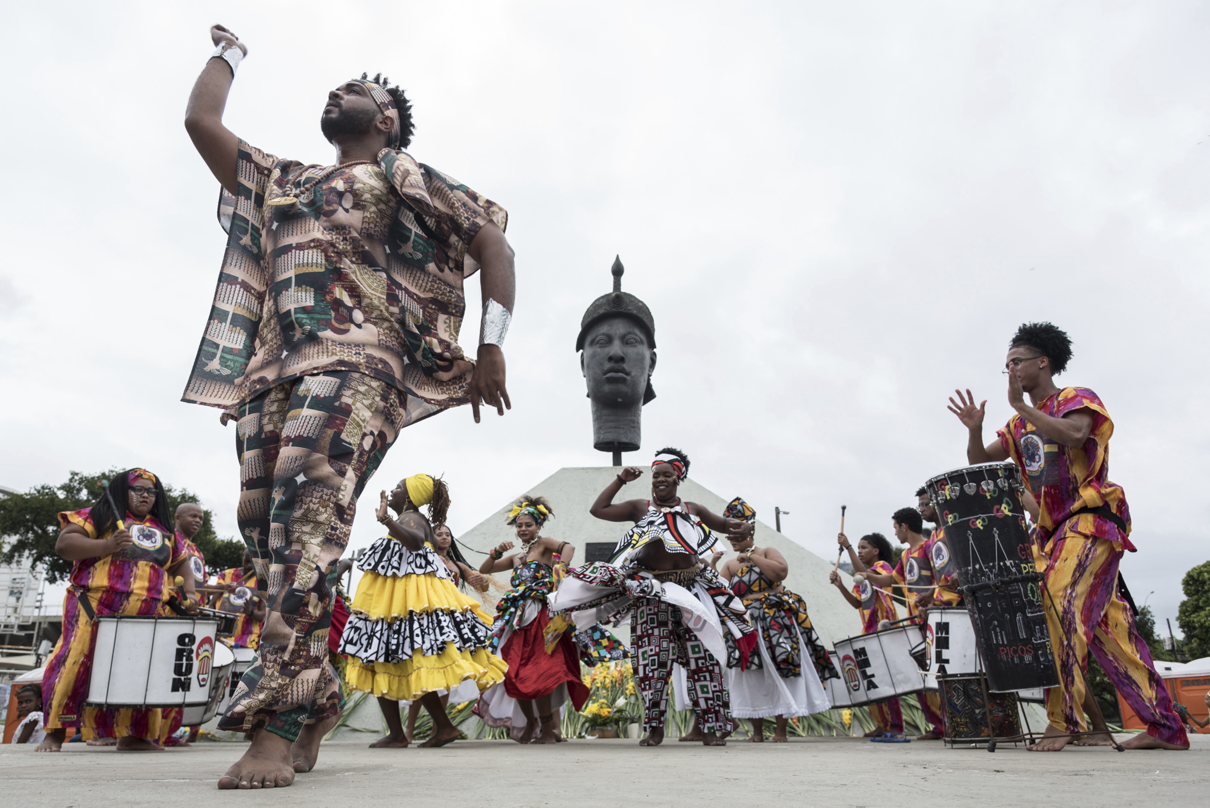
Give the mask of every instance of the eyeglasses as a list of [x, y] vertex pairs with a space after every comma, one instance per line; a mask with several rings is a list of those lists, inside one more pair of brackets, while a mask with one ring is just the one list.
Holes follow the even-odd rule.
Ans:
[[139, 487], [130, 487], [128, 490], [129, 494], [135, 497], [145, 497], [154, 499], [156, 495], [156, 491], [155, 488], [138, 486]]
[[1022, 362], [1035, 359], [1046, 358], [1040, 355], [1036, 355], [1036, 356], [1013, 358], [1006, 363], [1005, 368], [1002, 372], [1003, 375], [1007, 375], [1013, 370], [1017, 369]]

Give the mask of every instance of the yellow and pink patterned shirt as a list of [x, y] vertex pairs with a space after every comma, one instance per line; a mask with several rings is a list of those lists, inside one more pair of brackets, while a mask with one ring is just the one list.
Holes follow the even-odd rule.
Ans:
[[218, 583], [232, 583], [239, 584], [235, 592], [221, 596], [215, 606], [218, 610], [239, 615], [231, 637], [231, 644], [236, 647], [258, 648], [262, 622], [244, 611], [257, 593], [257, 576], [253, 573], [245, 577], [244, 569], [232, 568], [220, 572], [217, 576]]
[[[1051, 535], [1074, 515], [1077, 521], [1067, 527], [1083, 535], [1105, 539], [1121, 545], [1124, 550], [1132, 551], [1136, 549], [1129, 539], [1130, 515], [1123, 489], [1108, 479], [1108, 444], [1113, 432], [1113, 424], [1103, 403], [1094, 392], [1086, 388], [1067, 387], [1038, 404], [1036, 409], [1057, 419], [1081, 409], [1093, 417], [1092, 428], [1088, 437], [1080, 448], [1066, 447], [1049, 438], [1017, 413], [997, 434], [1001, 444], [1021, 470], [1027, 486], [1039, 504], [1038, 545], [1044, 548]], [[1108, 519], [1088, 511], [1105, 506], [1125, 525], [1125, 532]]]
[[[862, 622], [862, 634], [877, 632], [879, 623], [883, 620], [894, 621], [898, 619], [895, 605], [890, 595], [886, 592], [872, 586], [867, 578], [862, 583], [853, 585], [852, 592], [860, 602], [859, 610]], [[870, 572], [882, 575], [893, 575], [894, 571], [887, 562], [879, 561], [869, 568]]]
[[[123, 594], [158, 602], [166, 599], [171, 582], [168, 575], [168, 570], [187, 557], [187, 552], [178, 535], [165, 529], [151, 513], [140, 520], [127, 512], [124, 522], [132, 537], [132, 543], [122, 551], [110, 555], [80, 560], [73, 563], [70, 579], [73, 586], [100, 595], [106, 592]], [[76, 511], [67, 511], [57, 514], [61, 530], [71, 523], [83, 528], [91, 539], [108, 539], [112, 532], [99, 537], [90, 515], [90, 508]]]

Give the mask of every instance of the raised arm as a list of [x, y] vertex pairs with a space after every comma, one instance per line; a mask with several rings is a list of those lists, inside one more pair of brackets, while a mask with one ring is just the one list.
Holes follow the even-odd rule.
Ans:
[[847, 550], [854, 573], [866, 573], [867, 569], [860, 559], [857, 553], [843, 532], [838, 535], [838, 543], [841, 548]]
[[56, 542], [55, 551], [61, 558], [72, 562], [107, 556], [119, 552], [132, 544], [133, 540], [127, 530], [121, 529], [112, 533], [108, 540], [92, 539], [83, 528], [75, 524], [68, 524], [61, 533]]
[[861, 603], [853, 593], [845, 587], [841, 578], [837, 571], [832, 571], [829, 575], [829, 580], [841, 593], [853, 608], [860, 609]]
[[686, 506], [691, 514], [696, 516], [708, 527], [712, 530], [725, 533], [729, 536], [744, 538], [750, 537], [754, 532], [754, 525], [743, 520], [729, 518], [715, 513], [696, 503], [688, 502]]
[[[216, 56], [209, 60], [195, 83], [189, 99], [185, 121], [185, 127], [197, 150], [223, 188], [234, 195], [237, 191], [238, 138], [222, 124], [225, 105], [234, 76], [234, 70], [227, 60]], [[241, 54], [246, 54], [247, 49], [236, 36], [221, 25], [214, 25], [210, 32], [215, 45], [238, 49]]]
[[559, 554], [561, 563], [570, 567], [570, 563], [576, 552], [576, 547], [569, 542], [563, 541], [553, 538], [544, 538], [544, 542], [549, 550], [554, 554]]
[[984, 445], [982, 434], [982, 430], [986, 407], [986, 399], [975, 407], [973, 393], [968, 389], [965, 395], [959, 390], [955, 391], [958, 401], [950, 397], [947, 409], [956, 415], [960, 421], [968, 430], [968, 445], [967, 450], [968, 462], [972, 464], [1001, 461], [1008, 459], [1008, 453], [997, 439]]
[[619, 522], [638, 521], [648, 509], [644, 500], [630, 500], [615, 504], [612, 502], [625, 484], [642, 477], [643, 471], [636, 467], [625, 467], [614, 480], [610, 482], [597, 498], [590, 508], [590, 513], [593, 517], [607, 521]]
[[513, 569], [515, 554], [506, 556], [507, 551], [513, 549], [515, 543], [508, 541], [503, 541], [489, 552], [479, 569], [479, 573], [489, 574]]
[[420, 551], [428, 538], [428, 525], [418, 514], [410, 513], [401, 514], [396, 520], [389, 517], [388, 500], [386, 492], [382, 490], [379, 508], [377, 512], [377, 518], [386, 528], [391, 536], [401, 541], [408, 550], [414, 552]]

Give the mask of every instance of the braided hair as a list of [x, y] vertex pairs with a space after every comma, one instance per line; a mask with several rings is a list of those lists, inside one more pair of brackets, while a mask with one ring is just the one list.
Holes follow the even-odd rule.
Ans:
[[[443, 528], [450, 534], [450, 543], [447, 550], [448, 558], [460, 567], [464, 566], [473, 571], [474, 569], [466, 559], [459, 548], [457, 539], [452, 530], [446, 523], [438, 523], [433, 526], [434, 536], [439, 528]], [[459, 575], [459, 588], [465, 590], [466, 586], [466, 581], [465, 576]], [[440, 556], [440, 550], [437, 551]]]
[[433, 477], [433, 490], [432, 497], [428, 505], [429, 520], [432, 525], [445, 524], [451, 500], [448, 487], [443, 480], [437, 477]]
[[[133, 469], [121, 471], [108, 481], [100, 484], [103, 490], [100, 496], [90, 508], [89, 513], [98, 537], [103, 537], [114, 530], [118, 521], [126, 519], [129, 487], [128, 476]], [[154, 502], [149, 514], [154, 517], [170, 535], [174, 530], [174, 522], [169, 507], [167, 495], [157, 475], [154, 485], [156, 494]], [[120, 513], [115, 512], [115, 506], [121, 509]]]

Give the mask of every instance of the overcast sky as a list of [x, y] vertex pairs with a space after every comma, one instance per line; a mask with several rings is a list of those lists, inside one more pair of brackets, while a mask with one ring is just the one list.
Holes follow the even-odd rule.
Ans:
[[[649, 303], [658, 324], [657, 399], [644, 409], [642, 464], [664, 443], [687, 450], [695, 479], [724, 496], [744, 495], [770, 523], [775, 504], [789, 511], [784, 532], [820, 555], [832, 555], [840, 505], [847, 503], [849, 534], [890, 530], [890, 517], [928, 477], [965, 463], [965, 431], [944, 406], [957, 384], [988, 400], [987, 436], [1010, 416], [1001, 369], [1008, 339], [1023, 320], [1052, 320], [1073, 335], [1076, 356], [1059, 381], [1094, 388], [1116, 421], [1110, 476], [1128, 492], [1139, 550], [1122, 564], [1137, 599], [1174, 618], [1184, 570], [1209, 558], [1205, 418], [1210, 242], [1210, 58], [1205, 45], [1210, 12], [1198, 3], [832, 3], [292, 2], [6, 3], [2, 12], [8, 94], [0, 148], [10, 159], [0, 216], [6, 254], [0, 264], [0, 418], [6, 426], [0, 484], [19, 489], [63, 480], [69, 471], [141, 465], [200, 495], [224, 535], [234, 535], [238, 478], [233, 429], [219, 426], [217, 410], [178, 402], [205, 323], [226, 237], [213, 216], [218, 188], [182, 128], [186, 98], [211, 49], [208, 26], [221, 21], [249, 45], [224, 118], [235, 133], [272, 154], [324, 164], [332, 155], [317, 126], [326, 91], [362, 71], [385, 71], [413, 99], [417, 128], [410, 152], [506, 206], [517, 259], [518, 301], [506, 348], [513, 411], [475, 427], [467, 407], [406, 430], [369, 487], [369, 495], [418, 470], [444, 474], [453, 492], [452, 527], [462, 532], [561, 466], [608, 464], [591, 446], [591, 419], [573, 343], [586, 305], [608, 289], [614, 254], [627, 266], [624, 287]], [[358, 514], [351, 545], [367, 546], [377, 535], [370, 499]], [[477, 316], [470, 317], [462, 344], [477, 344]], [[467, 301], [478, 311], [477, 281]]]

